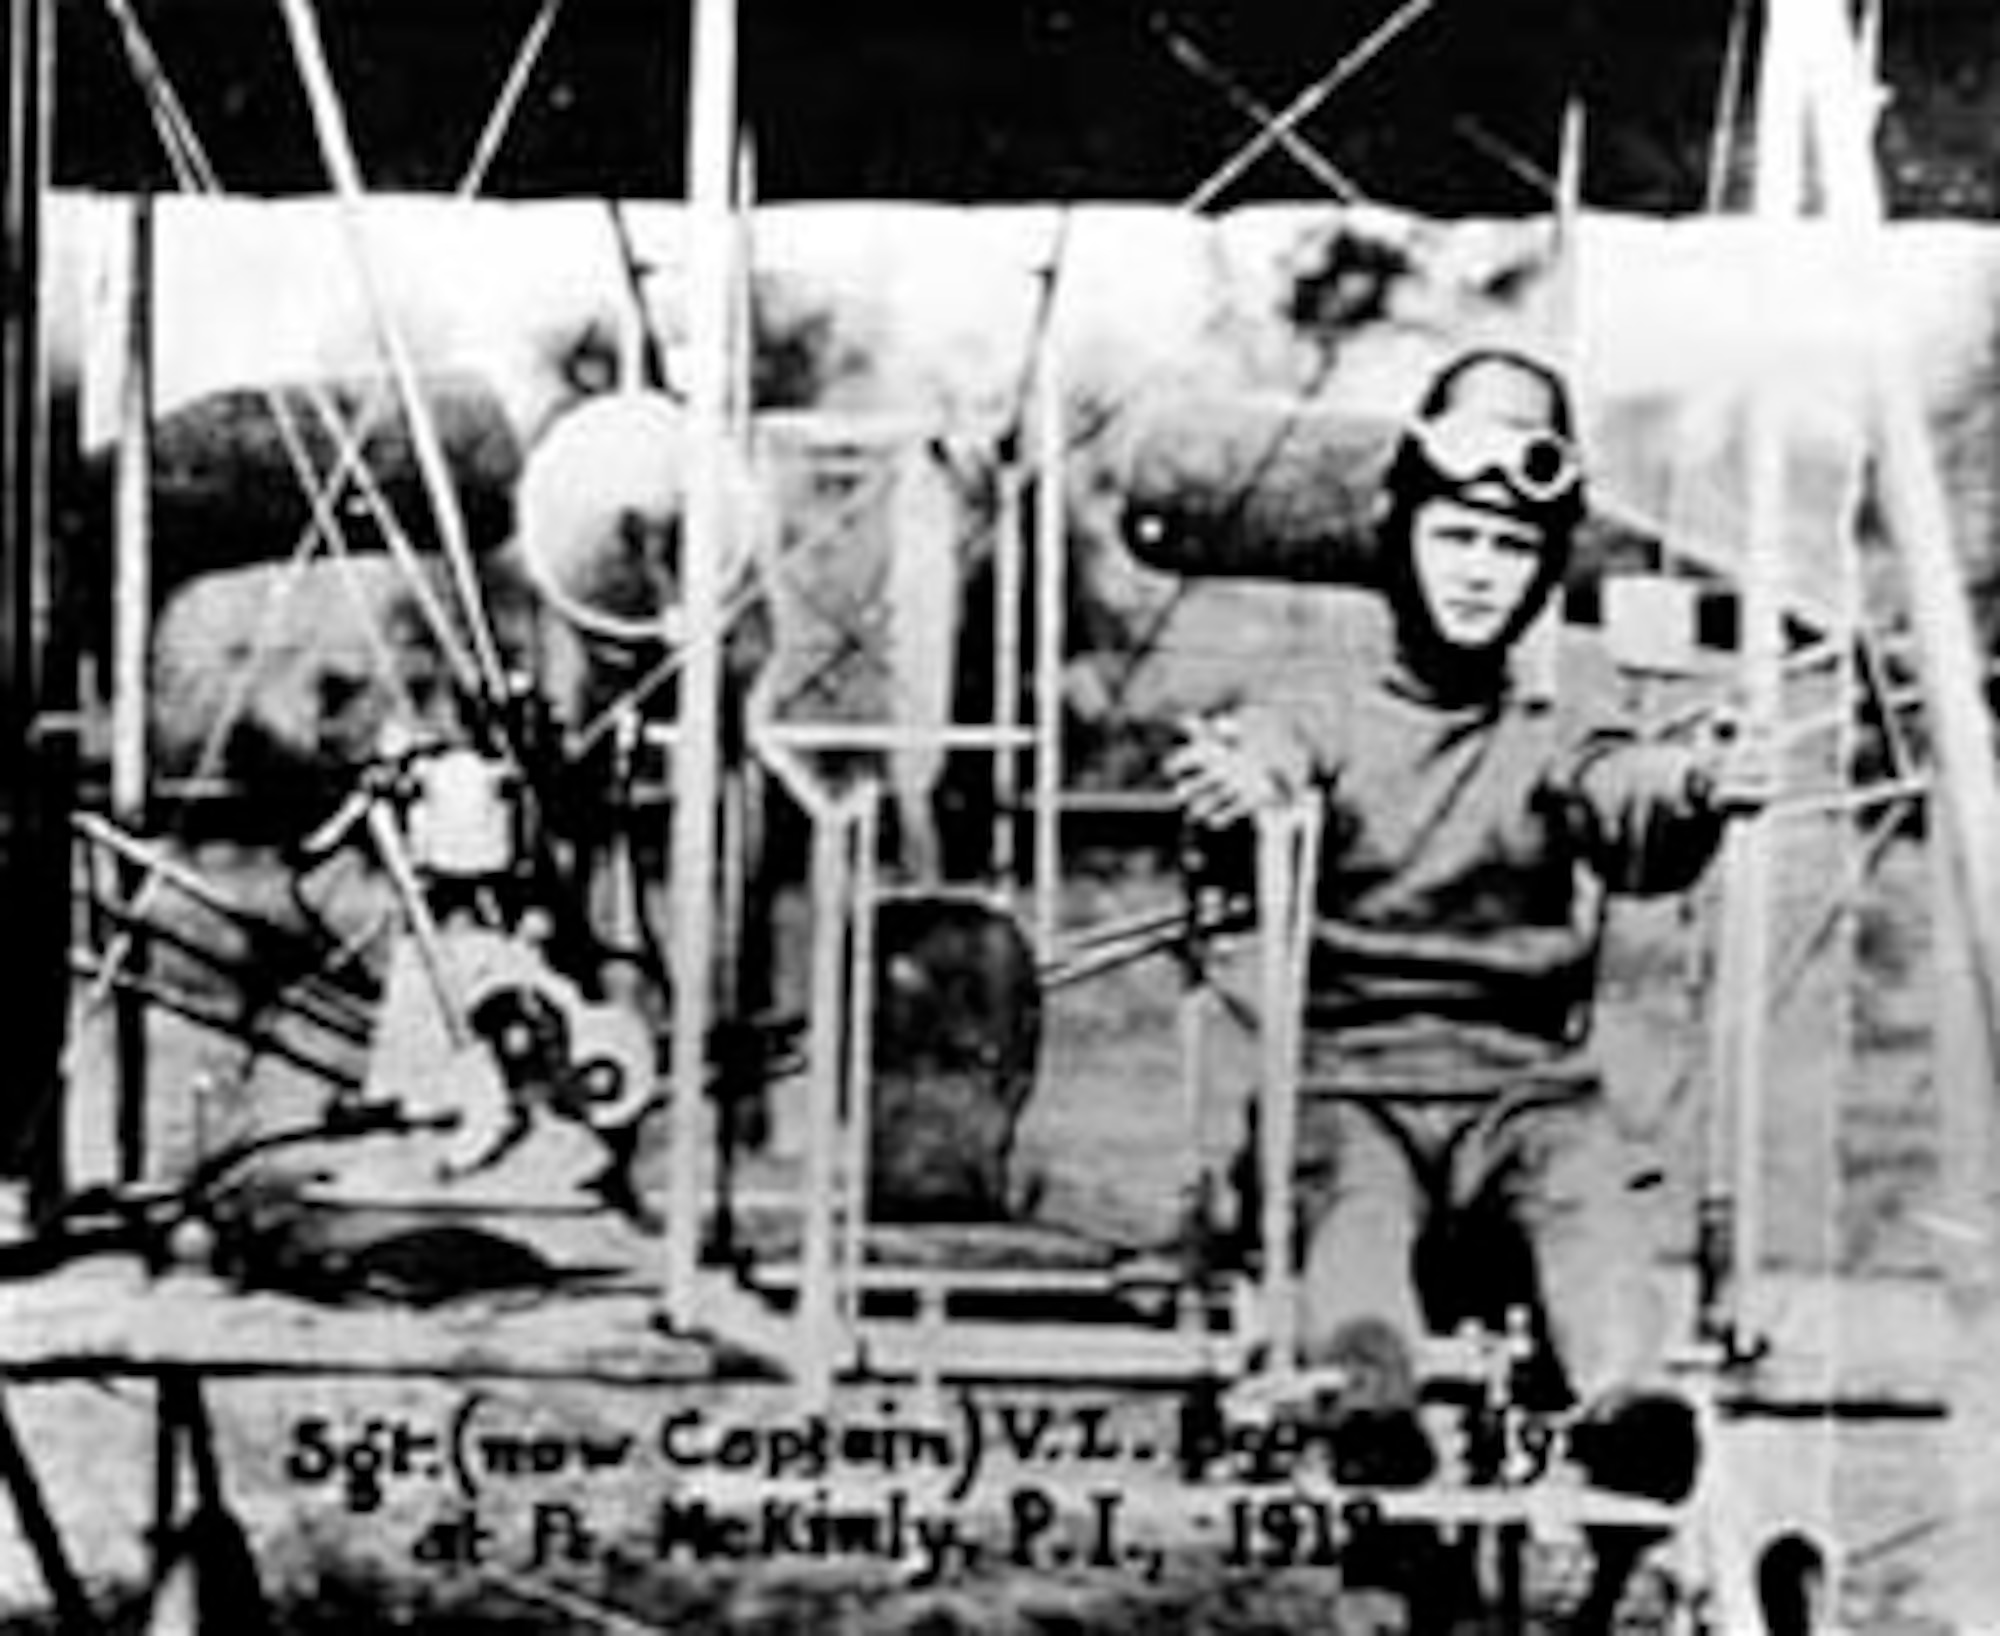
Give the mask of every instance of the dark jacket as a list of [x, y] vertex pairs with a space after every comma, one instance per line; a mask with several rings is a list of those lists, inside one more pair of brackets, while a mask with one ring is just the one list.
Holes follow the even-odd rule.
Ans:
[[1717, 849], [1724, 821], [1706, 802], [1690, 751], [1641, 741], [1613, 719], [1580, 717], [1502, 674], [1493, 689], [1443, 697], [1400, 659], [1386, 620], [1356, 616], [1342, 622], [1343, 637], [1279, 677], [1239, 718], [1246, 741], [1294, 792], [1315, 791], [1324, 804], [1324, 832], [1308, 1013], [1311, 1026], [1416, 1035], [1443, 1022], [1543, 1047], [1576, 1045], [1587, 1030], [1605, 892], [1672, 893], [1692, 884]]

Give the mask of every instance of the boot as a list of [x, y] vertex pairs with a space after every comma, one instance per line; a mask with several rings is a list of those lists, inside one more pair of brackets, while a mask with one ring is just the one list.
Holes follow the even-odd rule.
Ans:
[[[1343, 1377], [1340, 1389], [1321, 1402], [1316, 1413], [1335, 1481], [1343, 1486], [1398, 1489], [1418, 1487], [1435, 1476], [1439, 1459], [1418, 1416], [1419, 1384], [1412, 1348], [1397, 1328], [1383, 1319], [1363, 1318], [1341, 1324], [1311, 1358], [1314, 1365], [1338, 1367]], [[1401, 1609], [1403, 1631], [1443, 1634], [1470, 1603], [1471, 1581], [1463, 1553], [1445, 1545], [1435, 1527], [1419, 1523], [1388, 1523], [1377, 1521], [1356, 1524], [1342, 1559], [1342, 1587], [1347, 1598]]]
[[[1693, 1407], [1677, 1395], [1621, 1389], [1605, 1394], [1587, 1407], [1570, 1432], [1570, 1452], [1578, 1467], [1595, 1487], [1677, 1505], [1693, 1492], [1701, 1458], [1699, 1426]], [[1602, 1527], [1586, 1530], [1595, 1561], [1589, 1588], [1572, 1622], [1573, 1636], [1609, 1636], [1625, 1589], [1644, 1553], [1662, 1536], [1658, 1530], [1626, 1527]]]
[[1336, 1481], [1346, 1485], [1414, 1488], [1433, 1477], [1438, 1461], [1417, 1414], [1419, 1389], [1414, 1358], [1407, 1340], [1386, 1320], [1360, 1317], [1340, 1325], [1311, 1361], [1343, 1371], [1342, 1388], [1321, 1410]]

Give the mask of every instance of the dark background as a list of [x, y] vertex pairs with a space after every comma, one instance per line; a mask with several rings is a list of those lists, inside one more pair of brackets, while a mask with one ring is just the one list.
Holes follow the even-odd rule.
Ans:
[[[759, 194], [766, 199], [887, 197], [964, 201], [1184, 198], [1254, 128], [1220, 91], [1176, 62], [1165, 40], [1177, 34], [1274, 108], [1325, 71], [1396, 8], [1389, 0], [742, 0], [744, 114], [756, 140]], [[1302, 128], [1373, 199], [1437, 215], [1535, 213], [1549, 201], [1530, 173], [1554, 171], [1563, 98], [1581, 87], [1590, 110], [1585, 196], [1590, 205], [1662, 214], [1703, 210], [1732, 18], [1755, 40], [1760, 7], [1735, 0], [1442, 0]], [[494, 195], [680, 195], [688, 5], [667, 0], [567, 0], [485, 191]], [[319, 0], [322, 24], [368, 182], [383, 189], [449, 189], [464, 165], [539, 0]], [[1990, 0], [1885, 0], [1882, 70], [1891, 91], [1881, 134], [1892, 209], [1900, 214], [1985, 217], [2000, 212], [2000, 14]], [[132, 0], [227, 188], [249, 194], [321, 190], [324, 181], [275, 0]], [[68, 0], [60, 8], [57, 182], [118, 190], [172, 184], [103, 4]], [[1326, 196], [1290, 159], [1271, 154], [1217, 204]], [[1741, 203], [1744, 170], [1739, 146], [1725, 202]]]

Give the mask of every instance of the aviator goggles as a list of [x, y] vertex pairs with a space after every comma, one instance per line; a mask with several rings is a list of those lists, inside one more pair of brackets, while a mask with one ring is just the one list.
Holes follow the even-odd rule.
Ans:
[[1578, 485], [1581, 475], [1575, 448], [1567, 438], [1543, 428], [1524, 427], [1482, 416], [1463, 413], [1450, 413], [1414, 423], [1413, 437], [1430, 465], [1446, 480], [1458, 486], [1496, 475], [1519, 497], [1532, 505], [1545, 505], [1563, 497]]

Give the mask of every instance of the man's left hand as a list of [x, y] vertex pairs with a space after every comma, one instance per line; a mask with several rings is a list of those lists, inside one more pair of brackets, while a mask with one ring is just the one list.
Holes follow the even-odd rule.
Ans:
[[1718, 711], [1705, 722], [1695, 748], [1693, 779], [1698, 799], [1715, 812], [1732, 819], [1761, 812], [1777, 798], [1780, 782], [1780, 761], [1776, 733], [1768, 726], [1731, 711]]

